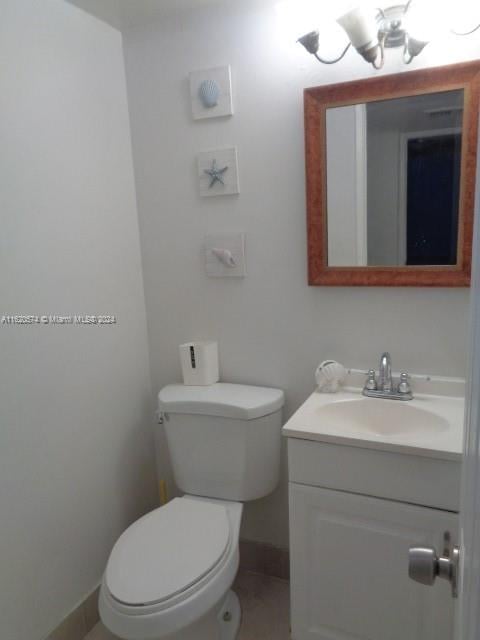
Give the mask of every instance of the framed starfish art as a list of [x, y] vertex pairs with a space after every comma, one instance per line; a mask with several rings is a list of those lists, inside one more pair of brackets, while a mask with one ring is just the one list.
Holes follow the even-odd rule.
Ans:
[[200, 188], [200, 196], [234, 195], [239, 193], [237, 150], [235, 146], [230, 148], [202, 152], [198, 154], [198, 173]]

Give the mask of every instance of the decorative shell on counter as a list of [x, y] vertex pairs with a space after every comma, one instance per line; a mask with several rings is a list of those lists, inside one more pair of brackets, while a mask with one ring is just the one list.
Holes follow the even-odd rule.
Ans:
[[318, 391], [326, 393], [336, 393], [341, 385], [345, 380], [347, 372], [344, 366], [337, 362], [332, 360], [324, 360], [317, 368], [315, 374], [315, 379], [318, 387]]

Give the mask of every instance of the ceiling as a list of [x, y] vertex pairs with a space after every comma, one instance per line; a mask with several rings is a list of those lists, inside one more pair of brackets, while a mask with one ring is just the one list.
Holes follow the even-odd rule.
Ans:
[[106, 22], [119, 29], [141, 23], [145, 21], [160, 17], [170, 12], [195, 8], [210, 4], [214, 4], [227, 1], [225, 0], [66, 0]]

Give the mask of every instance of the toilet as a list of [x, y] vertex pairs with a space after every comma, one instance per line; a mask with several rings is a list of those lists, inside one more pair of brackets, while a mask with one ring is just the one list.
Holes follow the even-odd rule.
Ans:
[[218, 383], [210, 386], [167, 385], [158, 395], [159, 416], [164, 425], [176, 484], [184, 495], [147, 514], [132, 524], [118, 539], [110, 555], [100, 589], [99, 608], [102, 621], [112, 633], [127, 640], [235, 640], [242, 614], [237, 596], [231, 589], [239, 565], [239, 533], [244, 502], [264, 497], [276, 488], [279, 477], [283, 390], [236, 384]]

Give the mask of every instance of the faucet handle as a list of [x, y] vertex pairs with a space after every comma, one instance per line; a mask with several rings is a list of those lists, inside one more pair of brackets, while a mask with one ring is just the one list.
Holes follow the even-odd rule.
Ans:
[[410, 394], [411, 392], [411, 387], [408, 381], [409, 377], [408, 373], [405, 372], [401, 372], [399, 385], [398, 386], [398, 393], [405, 394]]
[[364, 388], [368, 390], [377, 390], [377, 384], [375, 370], [371, 369], [368, 372], [368, 376]]

